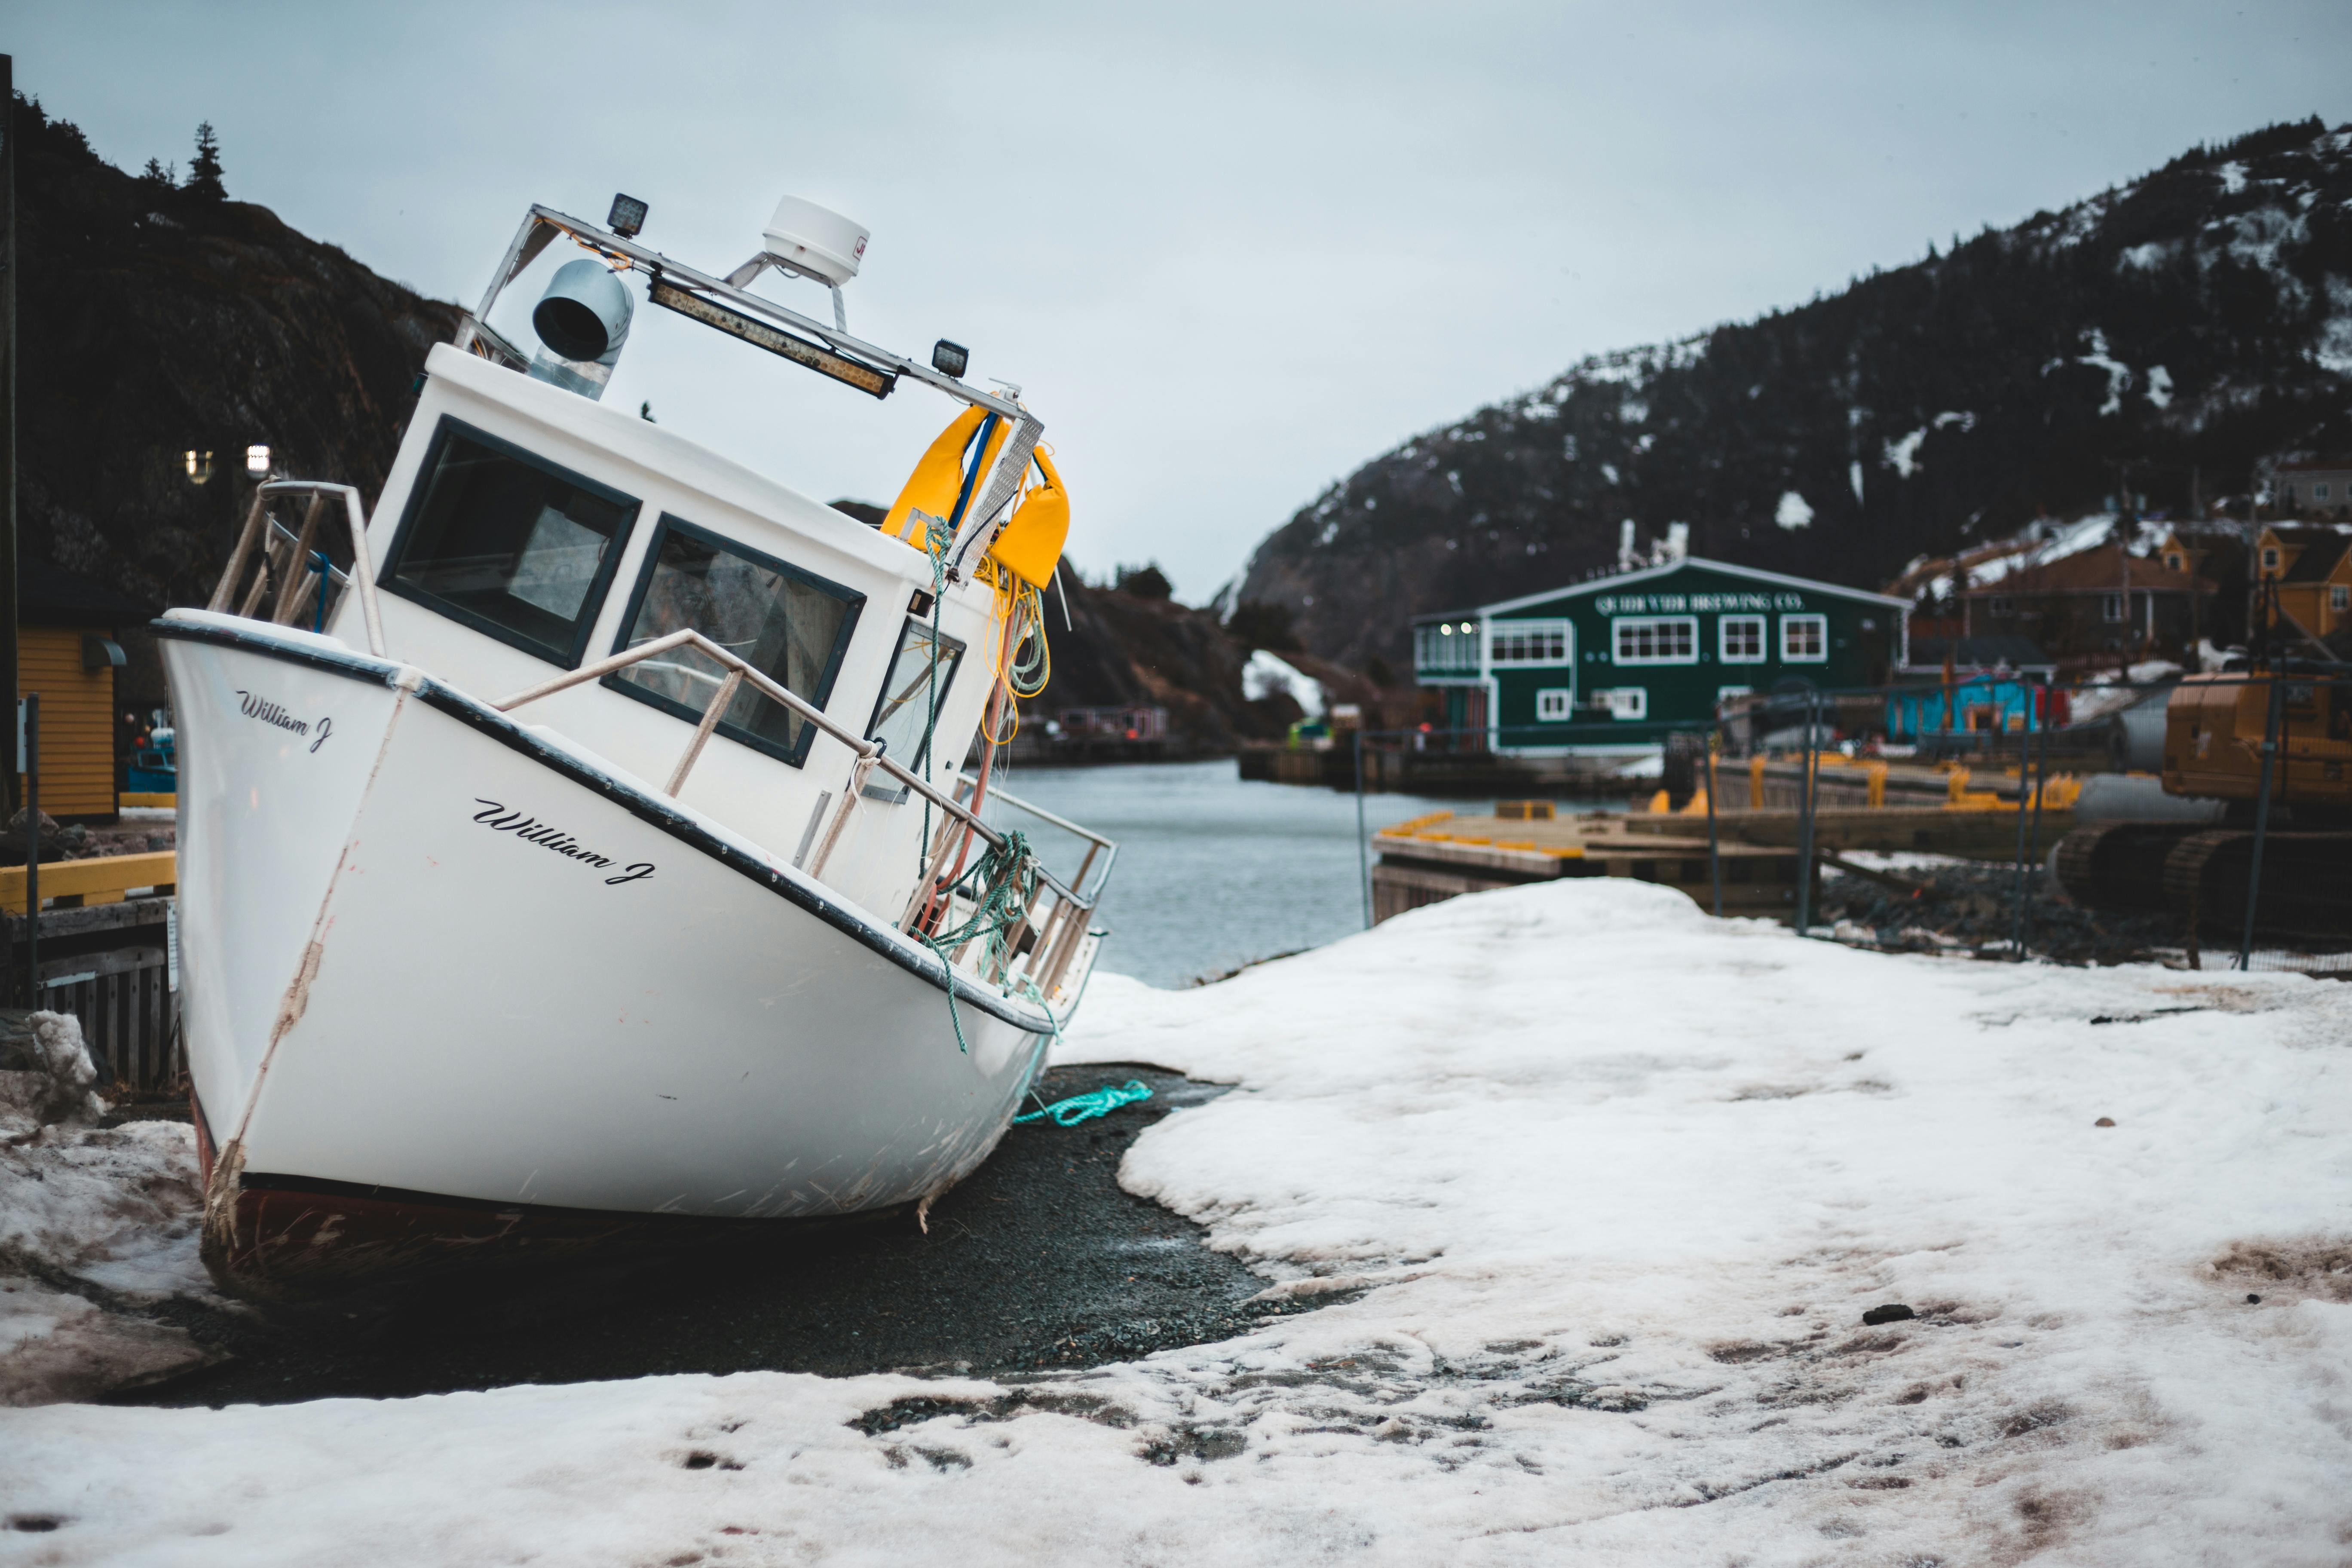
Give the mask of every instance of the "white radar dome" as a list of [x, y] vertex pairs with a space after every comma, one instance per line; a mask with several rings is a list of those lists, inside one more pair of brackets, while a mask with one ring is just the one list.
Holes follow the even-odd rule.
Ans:
[[778, 263], [836, 287], [857, 275], [869, 237], [869, 231], [849, 218], [801, 198], [787, 196], [780, 201], [764, 233], [765, 254]]

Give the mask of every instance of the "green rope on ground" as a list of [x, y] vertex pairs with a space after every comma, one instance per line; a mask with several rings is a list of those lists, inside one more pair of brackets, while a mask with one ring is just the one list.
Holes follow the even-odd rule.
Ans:
[[961, 1053], [969, 1054], [955, 997], [952, 951], [976, 939], [987, 943], [981, 973], [1002, 973], [1008, 962], [1006, 933], [1024, 918], [1035, 898], [1039, 868], [1022, 831], [1007, 830], [1001, 845], [991, 846], [968, 871], [945, 891], [945, 900], [961, 893], [973, 901], [973, 913], [961, 925], [921, 937], [948, 970], [949, 1011]]
[[1150, 1099], [1153, 1091], [1139, 1080], [1130, 1080], [1124, 1087], [1107, 1085], [1096, 1091], [1068, 1097], [1028, 1114], [1013, 1118], [1017, 1125], [1049, 1117], [1059, 1126], [1066, 1128], [1108, 1113], [1129, 1104]]

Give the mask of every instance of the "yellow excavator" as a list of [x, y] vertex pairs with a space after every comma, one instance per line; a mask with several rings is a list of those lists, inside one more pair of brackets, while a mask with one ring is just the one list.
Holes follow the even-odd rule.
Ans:
[[2168, 700], [2161, 782], [2167, 796], [2222, 803], [2219, 821], [2123, 821], [2079, 826], [2060, 842], [2054, 866], [2061, 883], [2076, 901], [2100, 908], [2172, 912], [2189, 925], [2234, 937], [2243, 929], [2260, 805], [2268, 787], [2256, 928], [2273, 937], [2308, 940], [2352, 938], [2352, 665], [2331, 658], [2285, 657], [2261, 630], [2279, 624], [2274, 606], [2257, 602], [2257, 655], [2241, 668], [2182, 679]]

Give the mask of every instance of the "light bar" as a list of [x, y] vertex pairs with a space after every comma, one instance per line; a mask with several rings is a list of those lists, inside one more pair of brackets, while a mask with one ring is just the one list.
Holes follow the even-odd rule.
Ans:
[[895, 387], [897, 376], [782, 331], [656, 276], [650, 281], [649, 297], [654, 303], [707, 323], [741, 340], [865, 392], [878, 399], [887, 397]]

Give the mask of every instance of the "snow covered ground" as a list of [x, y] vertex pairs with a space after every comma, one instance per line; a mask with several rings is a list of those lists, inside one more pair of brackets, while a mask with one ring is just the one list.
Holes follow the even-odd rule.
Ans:
[[[36, 1533], [0, 1533], [0, 1563], [2340, 1563], [2352, 1536], [2351, 988], [2294, 978], [2004, 965], [1859, 952], [1754, 922], [1711, 922], [1675, 892], [1600, 879], [1459, 899], [1209, 988], [1171, 993], [1100, 978], [1070, 1058], [1159, 1061], [1243, 1088], [1149, 1131], [1128, 1155], [1126, 1184], [1197, 1218], [1283, 1290], [1332, 1302], [1234, 1341], [1021, 1385], [756, 1373], [207, 1413], [56, 1405], [0, 1413], [0, 1510]], [[1915, 1317], [1865, 1328], [1864, 1310], [1894, 1301]]]

